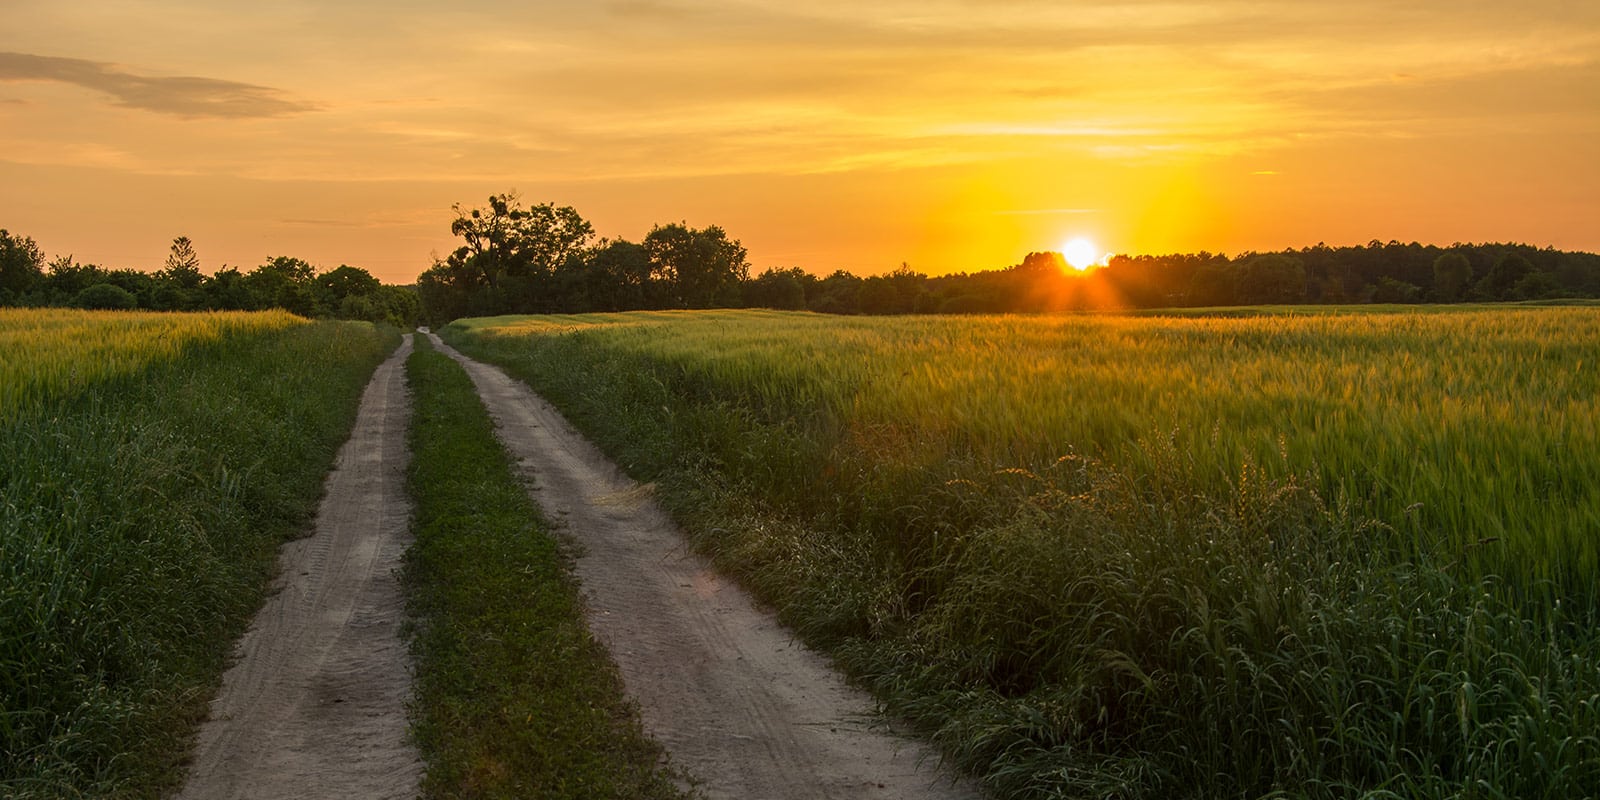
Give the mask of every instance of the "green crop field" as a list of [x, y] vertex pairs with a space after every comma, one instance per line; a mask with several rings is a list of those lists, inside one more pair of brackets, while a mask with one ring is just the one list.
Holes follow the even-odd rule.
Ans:
[[304, 320], [284, 312], [229, 312], [202, 314], [158, 314], [131, 312], [98, 312], [63, 309], [22, 309], [0, 308], [0, 420], [36, 403], [63, 400], [100, 381], [135, 372], [151, 363], [175, 358], [192, 342], [212, 342], [231, 331], [264, 331], [284, 329]]
[[180, 775], [179, 765], [235, 639], [262, 597], [278, 544], [308, 522], [338, 446], [348, 434], [363, 386], [398, 336], [364, 323], [313, 323], [282, 313], [170, 314], [0, 310], [0, 797], [160, 797]]
[[1600, 542], [1600, 312], [1591, 307], [1506, 308], [1423, 313], [1298, 309], [1245, 316], [1059, 316], [846, 318], [764, 312], [658, 313], [466, 320], [444, 331], [459, 348], [506, 366], [548, 396], [637, 477], [655, 481], [697, 544], [779, 609], [786, 619], [1003, 796], [1244, 797], [1574, 797], [1600, 784]]

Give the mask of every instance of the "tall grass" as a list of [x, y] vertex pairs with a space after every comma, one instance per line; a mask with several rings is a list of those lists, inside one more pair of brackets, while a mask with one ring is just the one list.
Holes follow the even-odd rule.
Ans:
[[279, 330], [305, 321], [285, 312], [228, 312], [184, 314], [0, 308], [0, 420], [46, 401], [62, 402], [97, 382], [137, 372], [148, 365], [179, 356], [193, 343], [213, 342], [230, 332]]
[[1595, 633], [1600, 462], [1594, 348], [1600, 317], [1594, 310], [1541, 308], [1420, 315], [1323, 313], [1222, 318], [1040, 317], [845, 319], [759, 313], [634, 315], [472, 321], [447, 331], [461, 348], [507, 365], [557, 402], [631, 470], [662, 483], [701, 547], [738, 573], [787, 617], [1005, 796], [1566, 796], [1600, 784], [1600, 640]]
[[259, 602], [277, 545], [308, 521], [337, 447], [348, 432], [368, 374], [398, 338], [363, 324], [311, 324], [286, 315], [85, 315], [58, 311], [63, 319], [33, 318], [33, 341], [9, 331], [7, 376], [27, 375], [23, 397], [0, 413], [0, 795], [9, 797], [156, 796], [179, 777], [178, 765], [235, 638]]

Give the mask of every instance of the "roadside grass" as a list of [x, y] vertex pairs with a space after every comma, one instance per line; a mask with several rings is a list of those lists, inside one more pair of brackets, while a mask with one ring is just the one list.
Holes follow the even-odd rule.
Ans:
[[636, 478], [654, 482], [699, 549], [735, 574], [895, 711], [910, 718], [1000, 797], [1196, 797], [1421, 798], [1590, 796], [1600, 780], [1600, 606], [1596, 601], [1596, 445], [1592, 309], [1521, 309], [1440, 313], [1184, 319], [1103, 317], [838, 320], [807, 315], [732, 313], [632, 314], [466, 321], [441, 331], [460, 350], [503, 366], [546, 396]]
[[159, 797], [182, 780], [182, 762], [232, 649], [267, 588], [279, 543], [302, 531], [313, 513], [334, 456], [353, 424], [359, 397], [373, 369], [400, 338], [363, 323], [311, 323], [285, 315], [102, 315], [62, 312], [78, 335], [114, 343], [118, 365], [108, 370], [104, 348], [83, 349], [59, 330], [41, 330], [35, 339], [12, 337], [10, 357], [55, 359], [42, 370], [35, 364], [6, 364], [7, 374], [40, 376], [0, 418], [0, 797]]
[[415, 542], [408, 555], [406, 575], [414, 624], [416, 671], [413, 730], [428, 766], [422, 790], [430, 798], [683, 798], [659, 746], [645, 736], [612, 662], [584, 625], [579, 594], [560, 546], [516, 476], [466, 372], [420, 337], [407, 366], [413, 401], [411, 491], [416, 503]]

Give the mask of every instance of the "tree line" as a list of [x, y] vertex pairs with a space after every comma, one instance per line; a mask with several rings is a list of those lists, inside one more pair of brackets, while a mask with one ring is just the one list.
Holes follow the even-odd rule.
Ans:
[[424, 273], [417, 282], [426, 318], [437, 325], [459, 317], [520, 313], [571, 313], [679, 308], [758, 307], [842, 314], [979, 313], [1314, 303], [1438, 303], [1600, 297], [1600, 255], [1513, 244], [1455, 244], [1448, 247], [1373, 241], [1364, 246], [1308, 248], [1234, 256], [1209, 253], [1113, 257], [1106, 266], [1083, 273], [1070, 269], [1058, 252], [1037, 252], [1004, 269], [930, 277], [903, 265], [883, 275], [860, 277], [840, 269], [823, 277], [797, 267], [768, 269], [752, 277], [745, 248], [718, 226], [696, 229], [681, 223], [656, 226], [640, 241], [597, 239], [591, 226], [573, 208], [542, 204], [524, 208], [513, 194], [500, 194], [481, 208], [456, 207], [452, 230], [465, 243]]
[[187, 311], [285, 309], [304, 316], [360, 319], [406, 326], [425, 321], [437, 326], [459, 317], [522, 313], [573, 313], [639, 310], [755, 307], [841, 314], [990, 313], [1279, 304], [1440, 303], [1600, 297], [1600, 255], [1515, 244], [1454, 244], [1446, 247], [1373, 241], [1361, 246], [1332, 247], [1325, 245], [1266, 253], [1115, 256], [1105, 266], [1080, 273], [1068, 267], [1060, 253], [1036, 252], [1006, 268], [929, 277], [903, 264], [885, 274], [861, 277], [840, 269], [822, 277], [799, 267], [769, 268], [753, 276], [746, 249], [719, 226], [657, 225], [639, 242], [600, 238], [576, 210], [547, 203], [524, 207], [514, 194], [491, 195], [485, 207], [453, 206], [452, 232], [462, 243], [420, 275], [414, 287], [385, 286], [364, 269], [343, 265], [322, 273], [300, 258], [276, 257], [247, 272], [226, 265], [211, 275], [202, 274], [191, 241], [179, 236], [161, 270], [107, 269], [63, 256], [48, 262], [31, 239], [0, 231], [0, 305], [65, 306]]
[[321, 272], [304, 260], [285, 256], [273, 257], [248, 272], [225, 265], [209, 275], [203, 273], [191, 239], [176, 237], [161, 269], [151, 272], [125, 268], [113, 269], [76, 262], [69, 254], [48, 261], [32, 239], [0, 230], [0, 306], [47, 306], [118, 310], [182, 311], [283, 309], [307, 317], [363, 320], [405, 327], [417, 324], [421, 317], [421, 304], [413, 287], [385, 285], [363, 268], [345, 265]]

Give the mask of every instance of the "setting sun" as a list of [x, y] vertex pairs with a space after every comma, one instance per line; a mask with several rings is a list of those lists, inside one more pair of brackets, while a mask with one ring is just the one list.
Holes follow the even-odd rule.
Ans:
[[1077, 237], [1066, 242], [1062, 247], [1062, 254], [1067, 263], [1076, 270], [1083, 271], [1100, 262], [1100, 252], [1093, 242], [1083, 237]]

